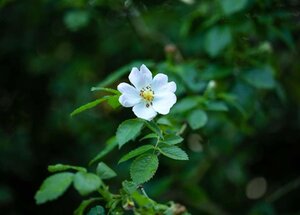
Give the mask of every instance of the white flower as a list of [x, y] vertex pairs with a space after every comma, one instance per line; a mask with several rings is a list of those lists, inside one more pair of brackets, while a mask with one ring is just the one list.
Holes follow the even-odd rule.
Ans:
[[125, 107], [133, 107], [132, 109], [135, 115], [139, 118], [147, 120], [151, 120], [159, 113], [164, 115], [169, 113], [171, 107], [175, 104], [177, 99], [175, 94], [176, 88], [175, 82], [168, 82], [168, 76], [164, 74], [158, 73], [152, 80], [152, 74], [148, 68], [144, 65], [142, 65], [139, 70], [135, 66], [131, 71], [129, 75], [129, 79], [133, 86], [126, 83], [120, 83], [117, 88], [122, 94], [119, 98], [120, 104]]

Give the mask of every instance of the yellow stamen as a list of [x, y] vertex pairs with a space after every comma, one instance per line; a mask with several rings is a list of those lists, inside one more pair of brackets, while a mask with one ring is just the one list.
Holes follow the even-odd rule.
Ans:
[[141, 95], [146, 101], [151, 102], [153, 100], [154, 96], [154, 95], [153, 91], [149, 90], [145, 90], [147, 91], [143, 91], [142, 90]]

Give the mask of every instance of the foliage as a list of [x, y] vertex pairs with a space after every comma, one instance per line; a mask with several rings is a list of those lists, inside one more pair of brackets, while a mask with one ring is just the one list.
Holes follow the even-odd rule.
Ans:
[[[0, 1], [1, 34], [0, 45], [0, 108], [1, 116], [0, 139], [0, 202], [3, 214], [69, 214], [95, 214], [120, 213], [133, 211], [137, 214], [151, 214], [155, 213], [180, 214], [188, 211], [192, 214], [297, 214], [299, 190], [299, 103], [300, 99], [299, 74], [299, 21], [297, 1], [204, 0], [200, 1], [181, 0], [175, 1], [103, 1], [67, 0], [13, 1]], [[164, 73], [177, 83], [177, 102], [169, 115], [157, 117], [154, 122], [132, 119], [132, 111], [119, 108], [116, 85], [127, 78], [131, 67], [146, 64], [155, 74]], [[37, 203], [47, 203], [37, 206], [31, 200], [44, 177], [45, 179], [35, 197]], [[46, 165], [60, 163], [49, 167], [50, 177], [45, 170]], [[79, 195], [68, 188], [73, 184]], [[57, 199], [54, 204], [48, 202]]]

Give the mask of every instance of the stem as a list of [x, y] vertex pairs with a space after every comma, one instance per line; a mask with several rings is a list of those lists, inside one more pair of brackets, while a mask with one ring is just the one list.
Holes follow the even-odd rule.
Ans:
[[185, 123], [181, 126], [180, 130], [175, 134], [179, 135], [183, 134], [187, 127], [187, 123]]
[[149, 198], [149, 197], [146, 192], [142, 185], [140, 185], [139, 188], [141, 190], [142, 194], [148, 198]]
[[102, 184], [101, 186], [98, 190], [98, 191], [103, 198], [106, 202], [110, 202], [112, 199], [120, 197], [120, 195], [114, 194], [110, 192], [108, 186], [102, 182]]
[[297, 178], [281, 187], [265, 199], [269, 202], [273, 202], [279, 199], [290, 192], [291, 191], [300, 187], [300, 178]]
[[155, 146], [155, 148], [156, 150], [160, 139], [158, 136], [157, 139]]

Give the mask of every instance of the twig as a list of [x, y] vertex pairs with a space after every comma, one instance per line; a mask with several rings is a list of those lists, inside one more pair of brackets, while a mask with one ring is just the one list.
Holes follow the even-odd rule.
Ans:
[[271, 202], [273, 202], [279, 199], [288, 193], [295, 189], [299, 188], [300, 186], [300, 177], [286, 184], [278, 189], [266, 198], [266, 201]]

